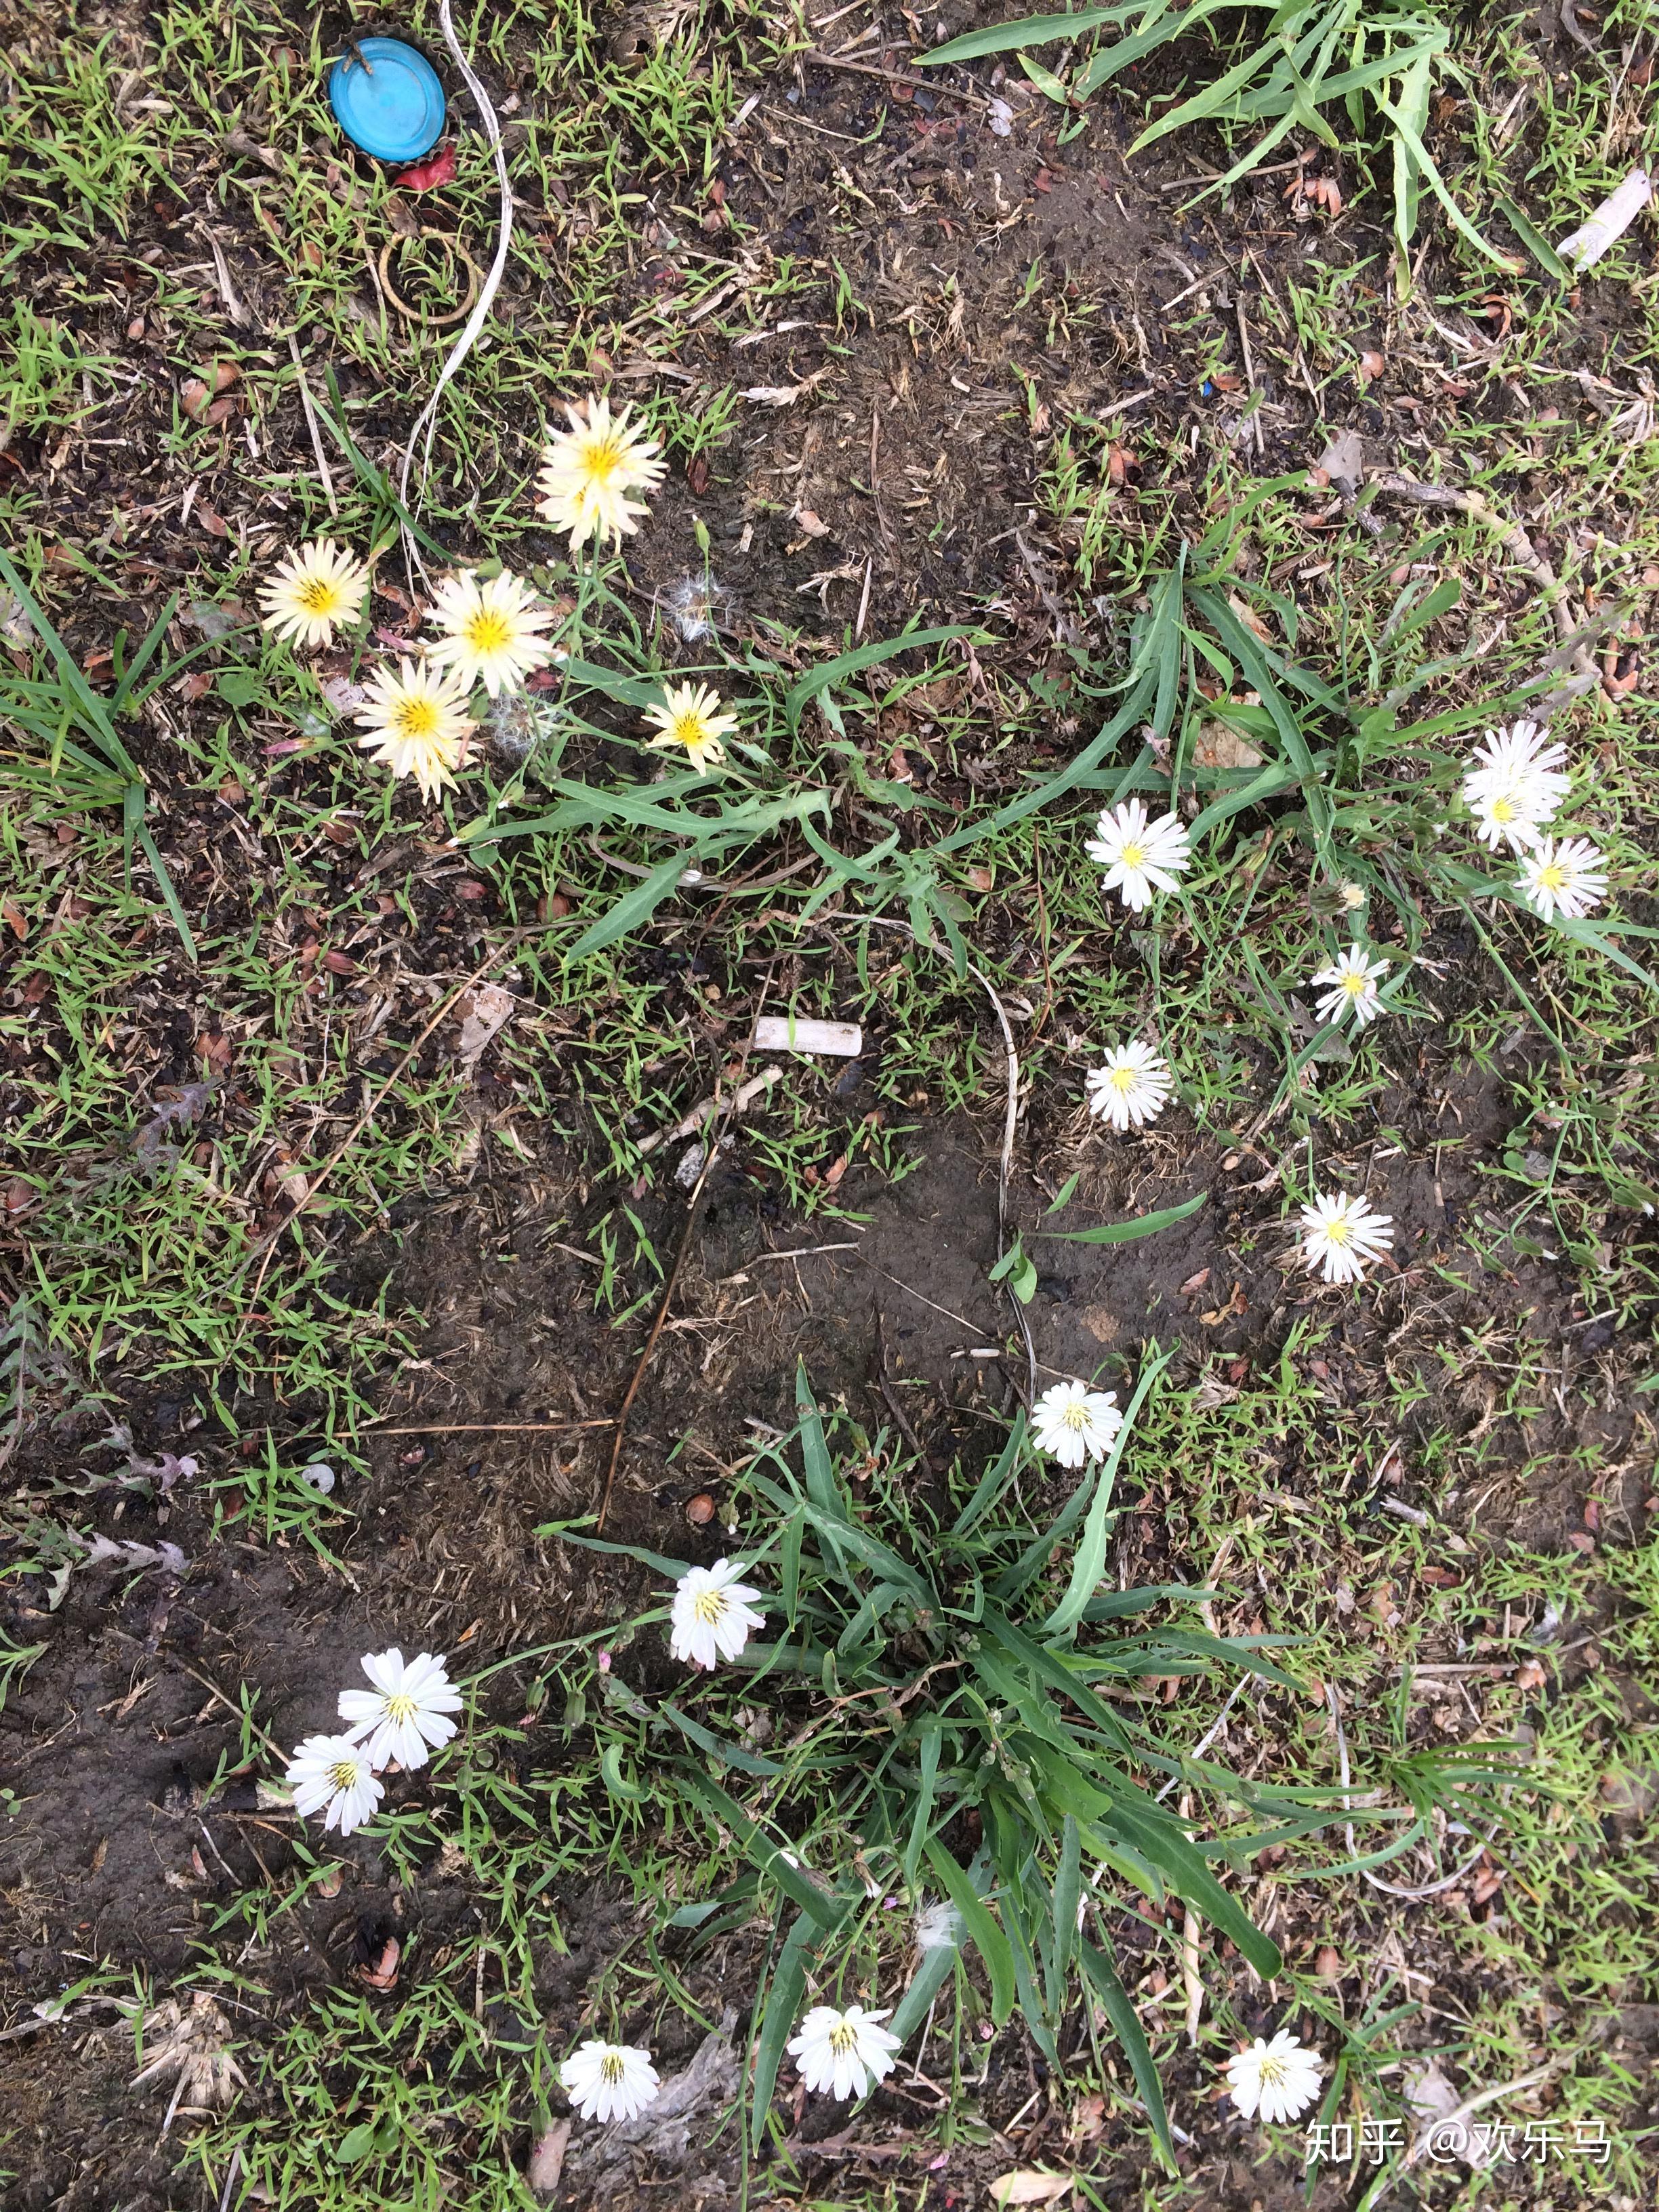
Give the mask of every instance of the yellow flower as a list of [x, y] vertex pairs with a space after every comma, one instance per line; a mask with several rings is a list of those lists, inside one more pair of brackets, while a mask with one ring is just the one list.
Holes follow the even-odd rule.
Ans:
[[435, 670], [404, 658], [397, 675], [384, 666], [374, 671], [368, 702], [355, 719], [367, 732], [358, 741], [398, 778], [413, 775], [428, 803], [436, 799], [443, 787], [455, 783], [454, 771], [465, 759], [465, 740], [476, 725], [464, 712], [470, 690], [453, 672]]
[[288, 555], [259, 594], [264, 608], [263, 626], [278, 636], [307, 647], [326, 647], [332, 642], [336, 625], [350, 624], [357, 617], [368, 586], [368, 570], [355, 556], [330, 539], [313, 542]]
[[587, 402], [585, 412], [576, 405], [567, 405], [572, 428], [554, 434], [544, 451], [537, 511], [560, 530], [568, 532], [573, 551], [592, 535], [617, 544], [636, 527], [635, 518], [647, 512], [646, 504], [626, 496], [630, 491], [654, 489], [665, 472], [657, 442], [630, 424], [626, 405], [613, 420], [606, 400], [597, 396]]
[[720, 696], [710, 687], [687, 684], [666, 688], [663, 701], [646, 708], [647, 720], [658, 725], [659, 733], [648, 741], [653, 748], [683, 745], [692, 767], [700, 772], [724, 763], [726, 756], [720, 738], [738, 726], [738, 717], [720, 713]]
[[535, 606], [532, 588], [507, 570], [483, 584], [471, 570], [447, 578], [437, 587], [431, 611], [433, 623], [444, 635], [428, 652], [429, 663], [449, 667], [469, 690], [481, 681], [491, 697], [521, 688], [526, 674], [547, 662], [551, 649], [539, 632], [552, 617], [549, 610]]

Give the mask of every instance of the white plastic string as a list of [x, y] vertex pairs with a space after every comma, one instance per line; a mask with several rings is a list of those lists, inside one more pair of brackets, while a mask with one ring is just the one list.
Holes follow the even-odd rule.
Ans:
[[[511, 241], [514, 204], [499, 122], [489, 97], [473, 70], [456, 37], [451, 14], [451, 0], [440, 0], [439, 21], [443, 40], [480, 115], [493, 155], [501, 196], [497, 248], [471, 313], [449, 352], [428, 400], [414, 425], [403, 458], [398, 483], [399, 499], [406, 515], [413, 515], [424, 495], [436, 424], [436, 411], [444, 390], [460, 368], [487, 319], [503, 274]], [[423, 582], [426, 574], [416, 543], [406, 520], [400, 525], [411, 590], [417, 569]], [[409, 486], [415, 450], [424, 431], [420, 478], [412, 503]]]

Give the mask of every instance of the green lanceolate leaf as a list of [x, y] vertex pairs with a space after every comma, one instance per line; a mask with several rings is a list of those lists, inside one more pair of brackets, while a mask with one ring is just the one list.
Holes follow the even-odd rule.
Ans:
[[1174, 1358], [1173, 1350], [1158, 1354], [1143, 1371], [1103, 1467], [1075, 1558], [1066, 1591], [1042, 1630], [1049, 1639], [1073, 1634], [1104, 1571], [1109, 1523], [1116, 1471], [1139, 1412], [1156, 1382]]
[[805, 1992], [806, 1971], [815, 1931], [813, 1917], [804, 1911], [793, 1921], [761, 2005], [759, 2033], [756, 2042], [751, 2093], [751, 2145], [758, 2151], [764, 2139], [766, 2122], [779, 2069], [792, 2027], [799, 2016]]
[[1208, 1192], [1202, 1192], [1175, 1206], [1154, 1212], [1124, 1222], [1106, 1224], [1081, 1231], [1036, 1231], [1039, 1235], [1054, 1239], [1099, 1245], [1110, 1245], [1135, 1241], [1158, 1232], [1192, 1217], [1206, 1203]]
[[930, 1866], [961, 1918], [964, 1931], [982, 1957], [992, 1983], [992, 2014], [996, 2026], [1004, 2024], [1013, 2009], [1016, 1992], [1013, 1955], [1008, 1941], [969, 1875], [939, 1841], [928, 1838], [924, 1847]]
[[1157, 2069], [1137, 2014], [1109, 1955], [1085, 1941], [1079, 1944], [1081, 1967], [1099, 1998], [1112, 2028], [1127, 2056], [1134, 2078], [1165, 2163], [1174, 2171], [1174, 2152], [1165, 2104]]

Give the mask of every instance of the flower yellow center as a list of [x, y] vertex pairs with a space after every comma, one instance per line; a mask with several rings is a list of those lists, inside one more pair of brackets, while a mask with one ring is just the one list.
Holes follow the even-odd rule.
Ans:
[[611, 431], [585, 441], [580, 450], [580, 466], [591, 484], [599, 488], [607, 487], [623, 465], [624, 459], [621, 443], [615, 432]]
[[828, 2039], [831, 2051], [838, 2056], [842, 2056], [856, 2051], [857, 2045], [857, 2032], [853, 2025], [843, 2020], [830, 2030]]
[[1352, 1231], [1351, 1224], [1346, 1216], [1338, 1216], [1326, 1222], [1324, 1231], [1328, 1243], [1339, 1248], [1344, 1248], [1351, 1242]]
[[387, 1718], [401, 1726], [415, 1720], [418, 1710], [415, 1699], [405, 1692], [399, 1691], [387, 1695], [386, 1698], [386, 1711]]
[[1503, 796], [1498, 796], [1493, 800], [1491, 810], [1492, 820], [1501, 824], [1508, 824], [1518, 817], [1518, 810], [1510, 799]]
[[614, 2086], [621, 2083], [624, 2076], [624, 2065], [621, 2051], [611, 2049], [605, 2051], [599, 2061], [599, 2075], [607, 2084]]
[[705, 718], [696, 710], [687, 710], [677, 715], [671, 726], [670, 735], [690, 750], [696, 749], [707, 742], [708, 734]]
[[403, 739], [416, 741], [428, 739], [435, 735], [439, 726], [439, 710], [431, 699], [423, 696], [406, 696], [399, 702], [394, 716], [394, 728]]
[[1089, 1425], [1090, 1417], [1085, 1403], [1080, 1398], [1070, 1401], [1063, 1409], [1061, 1417], [1063, 1426], [1080, 1433]]
[[1259, 2078], [1261, 2087], [1267, 2089], [1279, 2087], [1288, 2079], [1289, 2069], [1284, 2058], [1277, 2055], [1264, 2055], [1259, 2063]]
[[331, 1787], [337, 1791], [343, 1792], [354, 1787], [359, 1780], [360, 1770], [356, 1760], [341, 1759], [333, 1763], [327, 1771]]
[[1121, 1097], [1126, 1096], [1134, 1085], [1136, 1079], [1136, 1071], [1129, 1066], [1118, 1066], [1110, 1071], [1109, 1081], [1110, 1088]]
[[481, 608], [467, 618], [461, 633], [464, 642], [477, 654], [484, 655], [497, 653], [510, 647], [514, 641], [514, 628], [506, 617], [495, 608]]
[[1540, 867], [1537, 872], [1537, 882], [1540, 888], [1553, 894], [1559, 894], [1565, 888], [1567, 882], [1567, 870], [1559, 861], [1551, 861]]
[[1368, 976], [1359, 971], [1348, 971], [1343, 975], [1340, 988], [1352, 998], [1365, 994], [1369, 989], [1370, 981]]
[[693, 1614], [700, 1623], [711, 1626], [723, 1619], [728, 1608], [728, 1601], [725, 1590], [716, 1588], [706, 1588], [695, 1594], [692, 1603]]
[[1120, 855], [1121, 864], [1128, 869], [1138, 870], [1145, 866], [1146, 859], [1146, 848], [1139, 843], [1131, 842], [1122, 846]]
[[295, 587], [295, 602], [301, 611], [312, 618], [325, 617], [336, 612], [343, 605], [343, 596], [337, 585], [322, 577], [312, 576], [301, 580]]

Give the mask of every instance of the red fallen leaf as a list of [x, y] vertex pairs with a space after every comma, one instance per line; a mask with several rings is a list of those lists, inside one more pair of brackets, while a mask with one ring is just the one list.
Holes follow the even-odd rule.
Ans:
[[196, 1039], [195, 1050], [198, 1056], [222, 1066], [228, 1066], [231, 1054], [231, 1042], [222, 1033], [204, 1033]]
[[688, 462], [686, 472], [688, 486], [694, 495], [699, 495], [707, 490], [710, 475], [709, 465], [705, 455], [696, 454]]
[[392, 180], [395, 187], [412, 191], [422, 191], [437, 188], [453, 182], [456, 175], [456, 160], [453, 146], [446, 146], [420, 162], [397, 174]]
[[323, 954], [323, 965], [332, 974], [342, 976], [354, 975], [359, 972], [357, 964], [347, 953], [331, 949]]
[[1046, 194], [1051, 191], [1053, 180], [1051, 172], [1046, 167], [1038, 169], [1033, 179], [1033, 189], [1036, 193]]
[[453, 886], [454, 896], [463, 901], [474, 902], [483, 900], [487, 895], [487, 884], [477, 879], [463, 878]]
[[20, 1177], [14, 1177], [7, 1183], [5, 1190], [5, 1209], [8, 1215], [14, 1217], [21, 1213], [35, 1202], [37, 1194], [32, 1186]]
[[1434, 1565], [1426, 1565], [1419, 1570], [1420, 1578], [1434, 1587], [1442, 1588], [1456, 1587], [1461, 1579], [1456, 1572], [1451, 1570]]
[[27, 1005], [38, 1005], [45, 1000], [51, 988], [51, 979], [45, 970], [38, 970], [30, 975], [21, 988], [21, 1000]]
[[9, 898], [0, 902], [0, 918], [10, 927], [20, 942], [27, 938], [28, 928], [27, 920], [21, 908], [14, 901]]
[[178, 687], [179, 696], [187, 702], [194, 702], [203, 697], [212, 689], [214, 679], [210, 672], [198, 670], [191, 672], [180, 679]]
[[203, 528], [214, 536], [222, 538], [228, 537], [228, 527], [223, 518], [206, 505], [198, 502], [194, 512]]
[[1586, 1528], [1594, 1532], [1600, 1532], [1600, 1507], [1598, 1499], [1591, 1498], [1587, 1501], [1583, 1509], [1583, 1517]]

